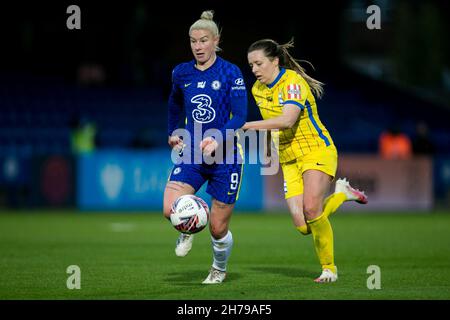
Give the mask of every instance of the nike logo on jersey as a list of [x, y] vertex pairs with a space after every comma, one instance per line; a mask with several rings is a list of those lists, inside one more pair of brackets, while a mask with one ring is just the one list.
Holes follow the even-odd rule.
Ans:
[[185, 88], [191, 85], [191, 83], [188, 83], [184, 84], [184, 86]]
[[226, 193], [229, 195], [233, 195], [237, 192], [230, 192]]
[[316, 165], [320, 166], [325, 165], [317, 162], [316, 162]]

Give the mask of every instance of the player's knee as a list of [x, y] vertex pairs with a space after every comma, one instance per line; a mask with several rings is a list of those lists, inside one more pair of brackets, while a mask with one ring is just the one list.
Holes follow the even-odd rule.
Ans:
[[211, 236], [215, 239], [220, 239], [224, 237], [227, 234], [228, 230], [227, 225], [225, 224], [210, 224], [210, 230]]
[[308, 221], [318, 217], [322, 212], [321, 211], [321, 204], [316, 201], [304, 201], [304, 203], [303, 207], [304, 213]]

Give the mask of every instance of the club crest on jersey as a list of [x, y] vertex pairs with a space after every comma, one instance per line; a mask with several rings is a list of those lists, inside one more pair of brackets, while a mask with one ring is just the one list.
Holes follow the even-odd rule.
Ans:
[[216, 80], [214, 81], [213, 81], [211, 85], [212, 89], [217, 90], [219, 90], [221, 86], [221, 85], [220, 81]]
[[287, 98], [290, 99], [301, 99], [301, 97], [300, 86], [297, 84], [291, 84], [287, 86]]
[[192, 112], [192, 116], [195, 121], [201, 123], [208, 123], [214, 120], [216, 115], [215, 110], [211, 107], [212, 103], [212, 100], [208, 95], [204, 94], [200, 94], [191, 98], [191, 103], [196, 104], [195, 108]]

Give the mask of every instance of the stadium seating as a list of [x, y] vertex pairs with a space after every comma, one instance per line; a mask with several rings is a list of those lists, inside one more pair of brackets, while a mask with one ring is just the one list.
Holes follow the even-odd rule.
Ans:
[[[99, 148], [121, 148], [166, 146], [166, 98], [159, 88], [141, 87], [137, 88], [127, 87], [85, 87], [61, 83], [58, 79], [38, 78], [20, 78], [16, 79], [0, 80], [0, 155], [16, 154], [21, 155], [64, 153], [70, 153], [70, 135], [72, 122], [76, 117], [87, 119], [95, 123], [98, 129], [97, 143]], [[422, 119], [428, 122], [433, 140], [438, 147], [440, 153], [450, 153], [450, 134], [447, 129], [446, 119], [450, 118], [450, 110], [431, 106], [405, 95], [399, 95], [397, 91], [367, 82], [356, 81], [346, 86], [327, 81], [325, 97], [319, 101], [319, 113], [322, 121], [330, 131], [340, 151], [355, 153], [377, 153], [378, 137], [393, 121], [397, 121], [403, 131], [413, 138], [415, 127], [415, 119]], [[259, 113], [251, 97], [249, 97], [249, 119], [259, 119]]]

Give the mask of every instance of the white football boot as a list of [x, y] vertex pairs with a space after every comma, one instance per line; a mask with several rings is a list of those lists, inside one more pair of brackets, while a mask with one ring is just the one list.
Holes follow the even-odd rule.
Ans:
[[177, 256], [182, 257], [186, 256], [188, 254], [192, 247], [194, 236], [193, 234], [187, 234], [181, 233], [176, 242], [176, 245], [175, 252]]
[[212, 267], [209, 274], [206, 279], [201, 283], [206, 284], [219, 284], [223, 282], [225, 280], [226, 276], [226, 272], [218, 270], [213, 267]]
[[344, 178], [342, 179], [338, 179], [336, 182], [335, 189], [335, 193], [339, 193], [341, 192], [345, 194], [347, 199], [345, 200], [348, 201], [355, 201], [362, 204], [367, 204], [368, 202], [368, 198], [363, 191], [361, 191], [350, 186], [349, 181]]
[[314, 282], [319, 283], [325, 283], [336, 282], [338, 278], [337, 271], [337, 267], [335, 267], [336, 271], [336, 273], [335, 273], [329, 269], [323, 269], [322, 273], [319, 277], [314, 280]]

